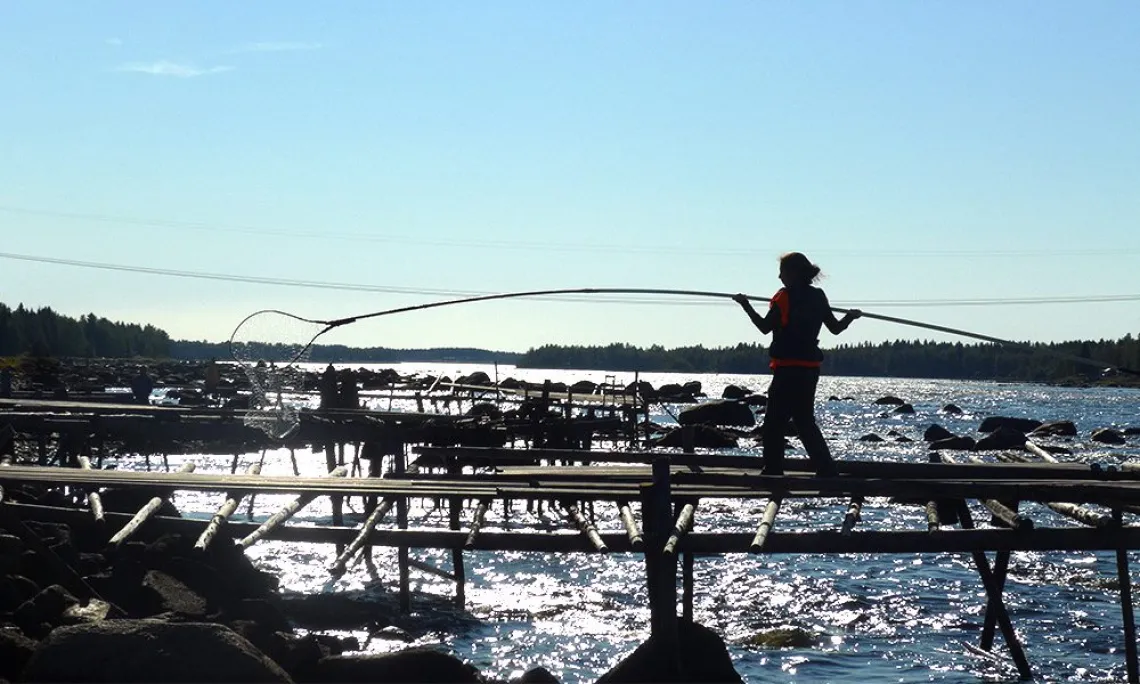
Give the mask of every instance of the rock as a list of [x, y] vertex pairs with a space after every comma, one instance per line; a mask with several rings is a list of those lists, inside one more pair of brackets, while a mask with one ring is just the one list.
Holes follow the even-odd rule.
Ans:
[[753, 427], [756, 423], [755, 416], [750, 407], [740, 401], [712, 401], [681, 411], [678, 417], [678, 422], [682, 425], [704, 424], [709, 425], [723, 425], [741, 427]]
[[155, 613], [172, 613], [181, 617], [193, 619], [202, 619], [208, 614], [208, 604], [207, 600], [189, 588], [186, 584], [164, 572], [157, 570], [150, 570], [145, 574], [142, 583], [141, 591], [153, 593], [153, 603], [155, 607]]
[[[718, 449], [738, 447], [738, 439], [734, 436], [716, 428], [701, 424], [692, 425], [693, 437], [692, 447], [697, 448]], [[654, 441], [654, 446], [684, 448], [684, 433], [682, 429], [673, 429]]]
[[26, 663], [32, 656], [38, 644], [33, 640], [26, 637], [16, 630], [10, 629], [0, 629], [0, 678], [14, 680], [19, 676]]
[[334, 684], [345, 684], [383, 682], [421, 683], [432, 684], [444, 682], [467, 683], [479, 683], [483, 681], [474, 667], [451, 655], [427, 648], [414, 648], [394, 653], [351, 656], [331, 656], [323, 658], [319, 661], [307, 681]]
[[658, 390], [658, 400], [663, 402], [684, 403], [694, 403], [696, 399], [695, 395], [688, 389], [677, 383], [669, 383], [661, 386]]
[[754, 393], [751, 390], [731, 384], [725, 387], [722, 392], [722, 399], [734, 400], [743, 398]]
[[510, 684], [560, 684], [559, 679], [545, 668], [540, 666], [529, 669], [516, 679], [511, 680]]
[[953, 450], [970, 451], [974, 450], [976, 443], [972, 437], [966, 436], [950, 436], [952, 437], [937, 440], [930, 442], [929, 447], [932, 450]]
[[1029, 432], [1042, 425], [1041, 421], [1031, 419], [1008, 417], [992, 416], [984, 419], [977, 431], [982, 432], [991, 432], [1003, 426], [1009, 427], [1020, 431], [1024, 434]]
[[572, 384], [568, 387], [568, 391], [574, 395], [593, 394], [597, 392], [597, 383], [587, 380], [581, 380]]
[[41, 638], [61, 623], [61, 619], [68, 608], [80, 604], [78, 600], [60, 585], [52, 585], [45, 588], [33, 597], [21, 604], [13, 614], [13, 621], [29, 636], [36, 638]]
[[678, 642], [673, 652], [665, 653], [652, 636], [597, 680], [598, 684], [657, 682], [744, 682], [735, 670], [723, 640], [713, 631], [697, 623], [682, 621], [678, 626]]
[[246, 640], [222, 625], [199, 623], [169, 623], [153, 620], [108, 620], [95, 624], [56, 628], [43, 642], [24, 668], [20, 681], [32, 682], [292, 682], [285, 671]]
[[800, 648], [809, 648], [815, 646], [818, 640], [815, 635], [805, 629], [798, 627], [779, 627], [760, 632], [747, 639], [745, 643], [749, 645], [769, 649]]
[[873, 403], [876, 405], [902, 405], [906, 403], [903, 399], [894, 396], [888, 395], [876, 399]]
[[84, 605], [74, 605], [69, 607], [62, 613], [60, 623], [66, 625], [89, 624], [107, 619], [115, 609], [112, 605], [103, 600], [92, 598]]
[[1065, 420], [1063, 421], [1056, 421], [1046, 422], [1032, 430], [1030, 434], [1034, 436], [1065, 437], [1074, 437], [1078, 434], [1075, 424], [1071, 421]]
[[863, 436], [858, 439], [858, 441], [863, 442], [876, 443], [886, 441], [877, 434], [871, 433]]
[[952, 403], [948, 403], [939, 410], [944, 413], [950, 415], [961, 415], [965, 412], [961, 408], [956, 405]]
[[897, 406], [890, 412], [893, 414], [915, 414], [915, 409], [912, 404], [906, 403], [902, 404]]
[[1001, 426], [984, 437], [978, 440], [975, 446], [975, 450], [997, 450], [1020, 449], [1024, 447], [1026, 440], [1025, 434], [1018, 430], [1005, 426]]
[[503, 418], [503, 412], [501, 408], [491, 403], [479, 403], [471, 407], [464, 415], [471, 417], [485, 417], [492, 420], [497, 420]]
[[1092, 431], [1091, 436], [1091, 440], [1100, 443], [1116, 445], [1120, 445], [1125, 443], [1126, 439], [1122, 433], [1112, 428], [1099, 428]]
[[768, 400], [766, 396], [761, 394], [754, 394], [744, 397], [741, 401], [750, 407], [759, 408], [765, 408]]
[[937, 424], [933, 424], [925, 431], [923, 439], [928, 442], [933, 442], [954, 437], [955, 435], [948, 430]]
[[1123, 430], [1123, 434], [1127, 436], [1136, 436], [1140, 435], [1140, 427], [1128, 427]]

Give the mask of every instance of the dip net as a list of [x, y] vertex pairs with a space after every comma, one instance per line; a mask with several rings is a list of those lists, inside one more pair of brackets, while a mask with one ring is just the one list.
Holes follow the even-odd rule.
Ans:
[[300, 426], [300, 411], [309, 405], [311, 399], [305, 388], [306, 371], [301, 365], [308, 361], [314, 339], [330, 327], [327, 323], [303, 318], [277, 310], [263, 310], [250, 315], [236, 327], [229, 341], [231, 355], [241, 367], [250, 384], [249, 408], [244, 417], [244, 425], [260, 430], [273, 439], [284, 439], [296, 433]]

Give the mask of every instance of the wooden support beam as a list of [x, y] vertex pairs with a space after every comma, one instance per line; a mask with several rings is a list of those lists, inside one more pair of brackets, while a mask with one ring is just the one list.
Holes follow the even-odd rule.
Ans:
[[[136, 533], [139, 528], [158, 512], [162, 505], [165, 497], [155, 496], [148, 501], [108, 542], [108, 548], [116, 548]], [[195, 468], [195, 462], [185, 462], [177, 472], [182, 473], [191, 473]]]
[[[1137, 634], [1135, 625], [1129, 564], [1127, 549], [1118, 547], [1116, 554], [1118, 578], [1121, 594], [1122, 617], [1124, 633], [1126, 664], [1126, 668], [1129, 684], [1135, 684], [1140, 683], [1140, 663], [1138, 663], [1137, 642]], [[1113, 510], [1113, 520], [1116, 526], [1122, 526], [1122, 518], [1120, 510]]]
[[[465, 605], [465, 591], [466, 575], [462, 548], [452, 549], [452, 557], [453, 579], [456, 587], [455, 604], [462, 609]], [[456, 531], [460, 531], [461, 515], [464, 500], [460, 497], [450, 497], [448, 501], [449, 505], [449, 529]], [[448, 473], [455, 477], [462, 476], [462, 467], [453, 459], [448, 459]]]
[[608, 548], [599, 533], [595, 525], [590, 521], [586, 517], [581, 511], [577, 504], [565, 502], [562, 505], [568, 519], [585, 537], [596, 551], [604, 553], [608, 552]]
[[[303, 493], [292, 501], [286, 504], [258, 527], [255, 531], [238, 541], [238, 546], [244, 549], [249, 547], [266, 536], [271, 531], [288, 520], [320, 495], [313, 493]], [[328, 477], [346, 477], [347, 469], [343, 466], [338, 466], [328, 473]]]
[[[222, 527], [227, 523], [229, 518], [236, 510], [240, 503], [242, 494], [230, 493], [214, 515], [194, 545], [195, 551], [202, 552], [206, 551]], [[247, 468], [246, 475], [256, 476], [261, 472], [261, 463], [254, 463]]]
[[483, 525], [485, 516], [491, 504], [491, 499], [484, 498], [478, 502], [468, 534], [464, 543], [464, 549], [470, 550], [475, 548], [478, 535]]
[[[996, 619], [1022, 680], [1029, 680], [1033, 678], [1032, 671], [1020, 642], [1017, 637], [1002, 598], [1002, 590], [996, 582], [984, 552], [975, 550], [972, 554], [975, 566], [987, 594], [989, 605], [993, 607]], [[959, 507], [959, 518], [964, 529], [973, 529], [975, 524], [967, 504], [962, 500]]]
[[671, 534], [665, 544], [663, 552], [668, 555], [675, 554], [678, 545], [685, 534], [693, 529], [693, 521], [696, 508], [696, 502], [684, 503], [678, 514]]
[[374, 528], [392, 508], [395, 504], [395, 497], [385, 499], [375, 506], [358, 530], [357, 535], [347, 547], [339, 553], [329, 570], [330, 574], [336, 577], [342, 576], [345, 572], [348, 564], [357, 553], [362, 549], [372, 533]]
[[431, 575], [439, 577], [449, 581], [454, 581], [458, 578], [454, 575], [429, 564], [418, 560], [414, 558], [409, 558], [409, 567]]
[[631, 507], [628, 501], [618, 501], [617, 505], [620, 517], [629, 539], [630, 547], [635, 551], [641, 551], [644, 545], [644, 541], [633, 515]]
[[778, 497], [770, 500], [766, 507], [748, 550], [752, 553], [758, 553], [763, 550], [781, 505], [782, 499]]
[[[105, 521], [104, 508], [98, 490], [93, 488], [87, 495], [87, 502], [93, 518], [97, 524], [101, 524]], [[80, 468], [86, 470], [91, 470], [92, 466], [89, 456], [80, 455], [76, 457]]]
[[861, 519], [861, 508], [864, 502], [864, 497], [860, 496], [856, 496], [851, 498], [841, 529], [841, 534], [845, 536], [850, 536], [854, 527]]
[[[997, 623], [997, 617], [996, 610], [991, 602], [987, 601], [980, 646], [982, 650], [988, 652], [992, 651]], [[993, 570], [994, 581], [999, 591], [1003, 592], [1008, 573], [1008, 568], [1011, 555], [1010, 551], [998, 551], [995, 555]]]
[[941, 523], [939, 514], [938, 503], [936, 500], [928, 500], [925, 505], [925, 513], [927, 521], [927, 531], [930, 533], [938, 532], [941, 528]]

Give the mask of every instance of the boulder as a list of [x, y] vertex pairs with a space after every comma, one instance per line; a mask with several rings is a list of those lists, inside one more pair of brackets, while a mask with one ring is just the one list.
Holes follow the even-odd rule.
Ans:
[[485, 417], [492, 420], [500, 420], [503, 416], [503, 412], [500, 407], [492, 403], [483, 402], [473, 405], [464, 415], [471, 417]]
[[932, 450], [953, 450], [970, 451], [974, 450], [976, 443], [972, 437], [966, 436], [950, 436], [952, 437], [936, 440], [930, 442], [929, 447]]
[[1063, 420], [1046, 422], [1033, 429], [1030, 434], [1034, 436], [1061, 437], [1074, 437], [1078, 434], [1075, 424], [1071, 421]]
[[1042, 425], [1041, 421], [1031, 419], [1010, 417], [992, 416], [984, 419], [977, 431], [982, 432], [991, 432], [1003, 426], [1012, 428], [1020, 431], [1024, 434], [1029, 432]]
[[11, 629], [0, 629], [0, 679], [14, 680], [18, 677], [27, 662], [33, 654], [38, 644], [33, 640], [26, 637], [18, 631]]
[[956, 405], [952, 403], [948, 403], [941, 408], [941, 412], [950, 415], [961, 415], [965, 412], [961, 408]]
[[902, 405], [906, 403], [904, 400], [895, 396], [887, 395], [876, 399], [873, 403], [876, 405]]
[[[735, 436], [710, 426], [698, 424], [693, 426], [693, 447], [712, 449], [734, 448], [738, 446], [738, 441]], [[673, 429], [654, 441], [654, 446], [684, 448], [684, 434], [682, 429]]]
[[882, 437], [874, 433], [869, 433], [859, 438], [858, 441], [863, 442], [874, 443], [886, 441]]
[[755, 416], [749, 406], [739, 401], [712, 401], [682, 411], [678, 416], [678, 422], [682, 425], [704, 424], [709, 425], [725, 425], [749, 428], [756, 424]]
[[924, 433], [923, 440], [929, 442], [933, 442], [954, 437], [955, 435], [945, 428], [937, 424], [932, 424]]
[[309, 677], [301, 680], [331, 684], [346, 684], [383, 682], [418, 683], [431, 684], [447, 682], [476, 684], [483, 681], [476, 669], [451, 655], [428, 648], [414, 648], [389, 654], [372, 654], [356, 656], [331, 656], [323, 658], [319, 661]]
[[913, 405], [908, 403], [904, 403], [895, 407], [890, 413], [895, 414], [915, 414], [915, 409]]
[[224, 626], [204, 623], [170, 623], [154, 620], [108, 620], [96, 624], [64, 627], [55, 630], [43, 641], [24, 669], [19, 681], [34, 682], [292, 682], [285, 671], [246, 640]]
[[991, 432], [987, 435], [978, 440], [975, 446], [975, 450], [998, 450], [1023, 449], [1026, 442], [1026, 438], [1025, 434], [1018, 430], [1006, 426], [1002, 426]]
[[13, 621], [29, 636], [35, 638], [41, 638], [61, 623], [64, 613], [69, 608], [76, 605], [80, 602], [64, 588], [58, 585], [52, 585], [45, 588], [33, 597], [21, 604], [13, 614]]
[[1116, 445], [1120, 445], [1126, 442], [1125, 436], [1117, 430], [1110, 428], [1099, 428], [1092, 431], [1091, 436], [1091, 440], [1099, 443]]
[[736, 385], [730, 384], [725, 387], [722, 392], [722, 398], [731, 400], [740, 399], [746, 396], [753, 394], [752, 390], [740, 387]]
[[559, 679], [544, 667], [538, 666], [529, 669], [516, 679], [511, 680], [509, 684], [560, 684]]
[[202, 619], [209, 613], [207, 600], [179, 580], [160, 570], [150, 570], [145, 575], [142, 582], [141, 591], [150, 594], [150, 601], [155, 609], [154, 613], [170, 613], [184, 618], [195, 619]]
[[678, 642], [667, 652], [652, 636], [597, 680], [598, 684], [665, 682], [740, 682], [744, 681], [735, 670], [724, 642], [715, 632], [697, 623], [681, 621], [678, 627]]
[[568, 391], [574, 395], [593, 394], [597, 392], [597, 383], [587, 380], [580, 380], [570, 385]]

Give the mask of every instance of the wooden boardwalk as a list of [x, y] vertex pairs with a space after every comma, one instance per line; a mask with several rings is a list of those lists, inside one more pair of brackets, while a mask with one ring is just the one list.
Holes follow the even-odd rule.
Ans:
[[[1003, 593], [1011, 551], [1108, 551], [1116, 553], [1129, 681], [1139, 681], [1128, 552], [1140, 548], [1140, 528], [1128, 523], [1140, 510], [1140, 468], [1049, 462], [1033, 451], [1001, 454], [1000, 462], [979, 463], [960, 456], [957, 462], [897, 463], [840, 460], [838, 477], [815, 478], [805, 460], [789, 459], [786, 476], [764, 476], [755, 457], [630, 448], [621, 450], [431, 446], [432, 438], [455, 433], [434, 431], [433, 414], [359, 412], [304, 416], [301, 438], [290, 446], [324, 445], [330, 472], [328, 477], [265, 476], [254, 467], [246, 473], [142, 472], [99, 468], [116, 453], [91, 454], [132, 436], [135, 430], [228, 440], [237, 423], [228, 413], [125, 405], [33, 405], [23, 402], [0, 411], [0, 431], [39, 441], [41, 466], [0, 459], [0, 488], [63, 487], [85, 494], [85, 508], [54, 508], [0, 499], [4, 519], [65, 521], [106, 537], [110, 545], [122, 543], [143, 529], [197, 533], [204, 549], [224, 527], [243, 548], [271, 539], [337, 544], [337, 559], [328, 569], [335, 577], [371, 546], [389, 546], [398, 549], [401, 602], [410, 606], [409, 572], [414, 569], [443, 576], [455, 582], [457, 603], [465, 603], [463, 553], [486, 551], [535, 551], [551, 553], [634, 553], [643, 556], [653, 635], [666, 640], [676, 638], [678, 619], [692, 619], [693, 559], [707, 554], [970, 553], [988, 598], [982, 649], [992, 650], [994, 632], [1001, 632], [1022, 678], [1033, 674], [1004, 605]], [[484, 530], [487, 511], [519, 501], [549, 505], [563, 517], [565, 528], [554, 532]], [[845, 501], [847, 510], [825, 530], [782, 530], [779, 513], [789, 499], [821, 497]], [[694, 531], [703, 503], [718, 499], [763, 501], [762, 513], [735, 526], [735, 531]], [[155, 502], [180, 489], [220, 493], [219, 511], [208, 521], [156, 516]], [[861, 530], [860, 513], [870, 498], [876, 506], [918, 506], [926, 511], [920, 529]], [[296, 494], [298, 498], [261, 525], [229, 520], [243, 498], [261, 493]], [[127, 487], [152, 492], [154, 501], [133, 515], [105, 512], [99, 500], [101, 490]], [[408, 517], [413, 499], [439, 499], [449, 504], [446, 524], [417, 528]], [[334, 509], [333, 525], [289, 525], [288, 520], [319, 497], [329, 497]], [[365, 497], [368, 512], [362, 526], [346, 526], [335, 513], [347, 496]], [[451, 569], [425, 567], [408, 558], [410, 548], [450, 549]], [[345, 477], [343, 444], [360, 440], [366, 477]], [[1043, 519], [1031, 519], [1024, 511], [1029, 501], [1051, 510]], [[970, 511], [980, 507], [991, 515], [992, 525], [978, 528]], [[54, 458], [45, 458], [44, 439], [55, 439]], [[592, 432], [592, 422], [578, 426]]]

